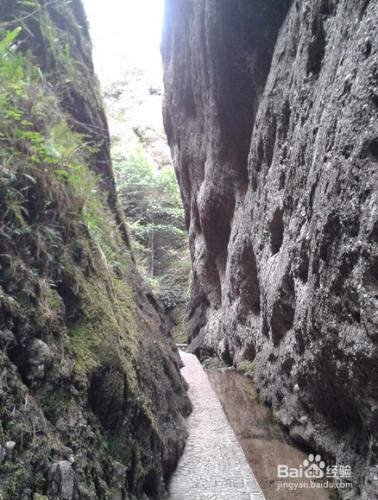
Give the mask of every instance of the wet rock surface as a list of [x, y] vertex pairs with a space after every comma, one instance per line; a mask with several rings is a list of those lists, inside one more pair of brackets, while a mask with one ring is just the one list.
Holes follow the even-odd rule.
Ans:
[[279, 423], [273, 416], [272, 411], [260, 402], [258, 393], [255, 388], [251, 379], [242, 375], [235, 370], [227, 368], [208, 372], [211, 384], [222, 405], [228, 420], [236, 435], [245, 455], [266, 498], [270, 500], [330, 500], [338, 498], [334, 489], [312, 486], [309, 478], [290, 478], [291, 488], [283, 486], [284, 480], [278, 478], [277, 470], [278, 466], [283, 464], [289, 467], [298, 469], [308, 457], [308, 453], [298, 448]]
[[216, 352], [226, 362], [236, 364], [245, 359], [255, 362], [255, 380], [263, 398], [294, 437], [336, 463], [352, 466], [354, 487], [352, 498], [378, 498], [378, 483], [374, 477], [378, 461], [377, 416], [378, 401], [377, 294], [378, 223], [377, 186], [378, 7], [375, 1], [321, 0], [297, 2], [223, 1], [169, 1], [167, 11], [163, 50], [165, 73], [165, 126], [183, 196], [193, 264], [193, 284], [190, 304], [188, 337], [196, 353]]

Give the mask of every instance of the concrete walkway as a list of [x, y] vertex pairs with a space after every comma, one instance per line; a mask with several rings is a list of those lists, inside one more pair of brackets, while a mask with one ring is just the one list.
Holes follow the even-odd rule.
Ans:
[[190, 386], [188, 393], [194, 408], [187, 422], [189, 435], [184, 453], [172, 478], [169, 489], [169, 500], [265, 500], [263, 494], [248, 464], [232, 429], [228, 422], [221, 405], [211, 386], [208, 378], [199, 361], [194, 355], [181, 352], [181, 356], [185, 366], [181, 371]]

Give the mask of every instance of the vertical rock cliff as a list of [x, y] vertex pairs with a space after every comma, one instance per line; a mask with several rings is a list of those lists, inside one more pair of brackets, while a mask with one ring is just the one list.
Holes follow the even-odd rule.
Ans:
[[158, 303], [142, 281], [134, 265], [123, 217], [117, 202], [109, 151], [109, 137], [98, 86], [93, 70], [86, 18], [80, 1], [0, 0], [0, 496], [1, 500], [26, 499], [131, 499], [164, 498], [165, 484], [184, 446], [185, 434], [183, 418], [191, 409], [179, 371], [180, 362]]
[[295, 439], [316, 449], [331, 463], [352, 465], [355, 498], [378, 498], [378, 483], [374, 480], [378, 458], [378, 320], [377, 316], [378, 222], [377, 188], [378, 138], [378, 7], [375, 2], [346, 0], [261, 1], [167, 0], [163, 52], [165, 75], [165, 126], [184, 202], [193, 266], [193, 278], [189, 312], [188, 337], [193, 350], [215, 352], [227, 362], [236, 364], [246, 359], [254, 362], [255, 379], [262, 396]]

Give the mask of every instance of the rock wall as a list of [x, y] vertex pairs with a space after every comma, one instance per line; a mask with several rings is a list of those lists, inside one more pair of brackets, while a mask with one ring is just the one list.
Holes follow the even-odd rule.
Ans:
[[[166, 483], [183, 449], [186, 435], [183, 420], [191, 409], [179, 371], [180, 361], [159, 304], [143, 282], [134, 264], [125, 226], [116, 195], [109, 151], [109, 137], [98, 86], [93, 70], [86, 19], [80, 0], [51, 2], [2, 0], [0, 4], [0, 294], [0, 499], [130, 499], [164, 498]], [[23, 28], [11, 49], [4, 43], [16, 27]]]
[[378, 118], [378, 6], [374, 1], [334, 0], [308, 0], [288, 2], [263, 1], [167, 0], [164, 38], [162, 47], [165, 75], [165, 127], [182, 192], [193, 265], [193, 278], [189, 314], [188, 338], [195, 352], [213, 351], [231, 365], [246, 359], [254, 362], [256, 383], [263, 397], [294, 438], [318, 451], [331, 463], [352, 465], [354, 498], [378, 498], [378, 482], [373, 480], [378, 457], [378, 363], [377, 332], [378, 207], [377, 202]]

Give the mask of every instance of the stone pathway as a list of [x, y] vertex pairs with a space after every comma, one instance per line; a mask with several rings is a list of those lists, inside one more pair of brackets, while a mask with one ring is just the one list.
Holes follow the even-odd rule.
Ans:
[[193, 405], [193, 411], [187, 421], [189, 435], [184, 453], [172, 478], [169, 489], [169, 500], [264, 500], [264, 496], [247, 462], [235, 435], [225, 415], [221, 405], [210, 384], [208, 377], [197, 358], [191, 354], [180, 352], [185, 367], [181, 370], [190, 387], [188, 393]]

